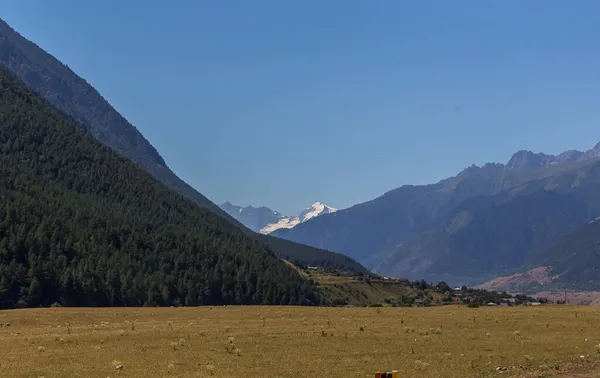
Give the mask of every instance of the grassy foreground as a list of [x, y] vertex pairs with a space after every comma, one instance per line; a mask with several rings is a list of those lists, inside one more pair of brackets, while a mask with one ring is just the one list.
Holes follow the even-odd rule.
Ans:
[[11, 324], [0, 327], [0, 376], [5, 377], [176, 377], [244, 377], [371, 377], [376, 369], [398, 369], [403, 377], [475, 377], [498, 376], [497, 367], [509, 368], [501, 376], [522, 376], [541, 371], [560, 371], [577, 361], [578, 368], [591, 368], [599, 361], [600, 313], [598, 308], [562, 306], [503, 308], [470, 308], [453, 306], [424, 308], [318, 308], [294, 307], [108, 308], [67, 308], [14, 310], [0, 311], [0, 325]]

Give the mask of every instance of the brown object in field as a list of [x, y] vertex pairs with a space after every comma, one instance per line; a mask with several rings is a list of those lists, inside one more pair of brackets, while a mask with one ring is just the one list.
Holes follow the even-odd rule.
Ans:
[[375, 373], [375, 378], [382, 378], [382, 373], [378, 371], [376, 372]]

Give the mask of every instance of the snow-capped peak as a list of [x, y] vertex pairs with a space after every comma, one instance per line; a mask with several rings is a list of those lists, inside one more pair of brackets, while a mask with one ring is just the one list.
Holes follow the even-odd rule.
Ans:
[[253, 230], [264, 234], [268, 234], [282, 228], [290, 229], [298, 224], [321, 215], [335, 212], [338, 210], [320, 202], [316, 202], [304, 210], [297, 216], [284, 216], [274, 210], [264, 207], [259, 207], [247, 206], [245, 207], [234, 205], [229, 202], [225, 202], [221, 206], [227, 213], [239, 221], [247, 227]]
[[285, 217], [280, 218], [277, 223], [268, 224], [259, 231], [264, 234], [268, 234], [282, 228], [286, 228], [289, 229], [294, 227], [298, 224], [306, 221], [320, 215], [332, 213], [338, 210], [320, 202], [316, 202], [301, 212], [299, 216]]
[[310, 219], [323, 214], [333, 213], [337, 210], [324, 204], [320, 202], [315, 202], [309, 207], [304, 210], [299, 216], [300, 222], [304, 222]]

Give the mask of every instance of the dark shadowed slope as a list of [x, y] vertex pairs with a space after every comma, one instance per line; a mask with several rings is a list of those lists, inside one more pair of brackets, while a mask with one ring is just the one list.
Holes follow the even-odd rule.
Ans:
[[541, 253], [565, 236], [583, 225], [600, 214], [600, 162], [593, 160], [545, 178], [533, 180], [513, 189], [502, 192], [492, 197], [483, 197], [467, 200], [453, 210], [439, 226], [407, 240], [401, 245], [385, 251], [381, 258], [378, 268], [391, 270], [411, 276], [424, 276], [430, 279], [449, 277], [473, 283], [518, 269], [531, 260], [531, 256]]
[[526, 256], [526, 262], [515, 274], [500, 276], [479, 286], [488, 290], [499, 290], [532, 293], [554, 291], [570, 290], [587, 291], [600, 291], [600, 217], [571, 232], [548, 249], [541, 249]]
[[567, 287], [582, 290], [600, 290], [600, 220], [596, 219], [575, 231], [547, 250], [532, 255], [529, 259], [529, 265], [542, 266], [547, 266], [551, 268], [550, 275], [554, 278], [552, 282], [556, 287]]
[[308, 304], [318, 301], [310, 284], [265, 246], [257, 242], [226, 220], [172, 191], [134, 164], [85, 134], [57, 111], [35, 96], [2, 68], [0, 72], [0, 307], [49, 305], [55, 302], [76, 306], [239, 304]]

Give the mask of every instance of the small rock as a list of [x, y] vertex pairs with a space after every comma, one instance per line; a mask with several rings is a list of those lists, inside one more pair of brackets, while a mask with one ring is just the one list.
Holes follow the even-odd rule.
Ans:
[[119, 370], [123, 369], [124, 366], [122, 365], [118, 365], [115, 367], [118, 371]]

